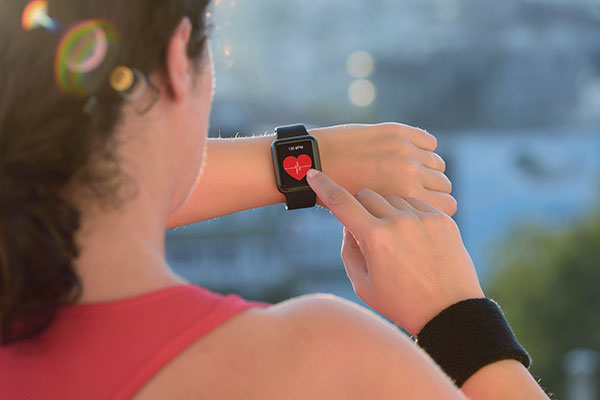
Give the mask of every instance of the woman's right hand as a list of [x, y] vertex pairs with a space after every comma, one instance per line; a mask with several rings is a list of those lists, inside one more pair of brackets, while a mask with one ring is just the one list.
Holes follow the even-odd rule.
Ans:
[[320, 199], [344, 226], [341, 255], [348, 276], [358, 297], [379, 313], [405, 329], [415, 337], [427, 322], [448, 306], [465, 299], [484, 297], [471, 259], [463, 244], [458, 227], [451, 218], [427, 203], [413, 198], [404, 199], [397, 196], [382, 196], [370, 189], [361, 189], [353, 196], [320, 171], [316, 176], [307, 178], [309, 184]]

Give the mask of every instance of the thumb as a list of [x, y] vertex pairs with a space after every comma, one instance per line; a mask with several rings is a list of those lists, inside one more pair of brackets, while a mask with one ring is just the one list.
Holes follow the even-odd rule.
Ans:
[[344, 226], [354, 233], [358, 237], [362, 236], [361, 234], [372, 222], [374, 216], [369, 213], [358, 200], [345, 189], [336, 183], [324, 173], [314, 169], [310, 169], [307, 174], [307, 181], [309, 185], [321, 200]]
[[349, 279], [352, 283], [354, 290], [361, 292], [360, 287], [365, 284], [368, 274], [368, 267], [366, 261], [359, 244], [351, 232], [347, 228], [343, 228], [343, 238], [341, 252], [341, 257]]

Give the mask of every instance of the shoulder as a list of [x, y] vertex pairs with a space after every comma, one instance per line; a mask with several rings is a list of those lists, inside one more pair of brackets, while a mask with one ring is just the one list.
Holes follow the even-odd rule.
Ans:
[[281, 340], [291, 340], [309, 344], [314, 347], [319, 347], [322, 343], [328, 346], [330, 341], [344, 345], [348, 344], [348, 341], [363, 339], [373, 334], [382, 335], [393, 341], [408, 341], [407, 337], [400, 332], [398, 328], [379, 315], [353, 302], [331, 294], [311, 294], [293, 298], [277, 304], [265, 310], [271, 320], [270, 322], [277, 327], [276, 331], [282, 336]]
[[279, 325], [279, 331], [283, 333], [284, 338], [307, 341], [315, 338], [313, 345], [317, 346], [322, 343], [332, 341], [344, 344], [346, 340], [361, 340], [375, 334], [379, 339], [384, 338], [395, 343], [401, 341], [407, 343], [411, 341], [396, 326], [372, 311], [353, 302], [331, 294], [311, 294], [297, 297], [275, 305], [264, 311], [269, 314], [273, 324]]
[[[426, 359], [399, 329], [380, 316], [359, 305], [339, 297], [327, 294], [312, 294], [293, 298], [264, 309], [253, 308], [243, 312], [193, 344], [165, 368], [144, 388], [136, 399], [183, 398], [191, 394], [197, 398], [246, 399], [297, 399], [314, 398], [341, 399], [384, 398], [391, 393], [410, 395], [406, 388], [415, 387], [415, 372], [420, 380], [435, 374], [432, 361]], [[423, 386], [432, 385], [423, 381]]]
[[422, 356], [409, 338], [394, 325], [370, 310], [348, 300], [329, 294], [312, 294], [291, 299], [276, 305], [266, 312], [272, 316], [279, 348], [278, 353], [272, 355], [275, 362], [285, 366], [280, 377], [294, 393], [302, 393], [308, 396], [307, 390], [328, 394], [322, 398], [339, 399], [355, 399], [376, 397], [377, 390], [388, 391], [390, 382], [394, 385], [399, 385], [411, 374], [406, 374], [411, 360]]
[[278, 337], [278, 354], [272, 354], [274, 363], [281, 365], [279, 377], [291, 393], [299, 394], [296, 398], [314, 398], [314, 393], [319, 393], [319, 398], [335, 399], [394, 398], [398, 397], [451, 399], [462, 398], [453, 384], [443, 373], [436, 364], [395, 325], [372, 311], [348, 300], [329, 294], [312, 294], [294, 298], [274, 306], [266, 312], [271, 315]]

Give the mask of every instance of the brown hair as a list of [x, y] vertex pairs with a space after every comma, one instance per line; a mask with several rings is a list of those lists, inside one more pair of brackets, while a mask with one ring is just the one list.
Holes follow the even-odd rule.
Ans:
[[[108, 71], [118, 65], [134, 68], [147, 76], [163, 71], [167, 46], [174, 31], [184, 17], [189, 17], [193, 26], [188, 52], [189, 57], [200, 63], [206, 41], [205, 15], [209, 0], [49, 0], [48, 16], [60, 25], [55, 32], [40, 26], [28, 32], [21, 27], [21, 14], [29, 2], [24, 0], [3, 0], [0, 7], [0, 344], [5, 344], [37, 334], [49, 325], [59, 307], [76, 302], [82, 291], [81, 282], [71, 263], [81, 252], [74, 237], [80, 226], [81, 211], [64, 195], [71, 188], [82, 189], [97, 205], [118, 207], [126, 199], [120, 195], [122, 186], [132, 181], [120, 170], [115, 150], [118, 144], [113, 131], [119, 121], [123, 98], [108, 85]], [[100, 69], [102, 84], [83, 96], [69, 95], [58, 86], [54, 71], [54, 60], [61, 38], [69, 28], [82, 21], [100, 18], [109, 22], [118, 34], [119, 49], [110, 66]], [[93, 112], [85, 111], [92, 97], [94, 101]]]

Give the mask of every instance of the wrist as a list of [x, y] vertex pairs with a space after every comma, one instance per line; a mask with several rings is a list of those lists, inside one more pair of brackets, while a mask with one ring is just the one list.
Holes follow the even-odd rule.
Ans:
[[[319, 148], [321, 165], [321, 171], [327, 175], [339, 185], [343, 187], [352, 194], [354, 194], [358, 188], [352, 190], [349, 186], [352, 181], [347, 179], [343, 172], [338, 169], [334, 159], [336, 154], [331, 144], [332, 139], [331, 134], [326, 133], [332, 128], [314, 128], [308, 130], [308, 133], [316, 138], [319, 144]], [[318, 196], [317, 199], [317, 204], [323, 207], [327, 208]]]
[[266, 177], [265, 184], [269, 186], [267, 191], [269, 194], [267, 203], [263, 205], [267, 206], [276, 204], [285, 203], [286, 199], [284, 194], [278, 191], [273, 178], [274, 174], [274, 167], [272, 161], [272, 157], [270, 149], [273, 141], [277, 138], [275, 133], [271, 133], [260, 136], [253, 137], [253, 140], [257, 140], [258, 147], [260, 147], [262, 156], [261, 161], [268, 165], [267, 169], [270, 172], [261, 178]]
[[519, 343], [513, 333], [500, 308], [494, 301], [484, 298], [464, 300], [450, 306], [443, 310], [424, 326], [417, 336], [417, 342], [455, 383], [459, 388], [474, 374], [482, 368], [499, 361], [512, 359], [521, 363], [525, 368], [529, 368], [530, 358], [526, 351]]
[[405, 326], [401, 323], [397, 324], [401, 326], [412, 336], [416, 338], [421, 331], [426, 325], [428, 323], [443, 311], [449, 307], [462, 301], [473, 299], [482, 299], [486, 297], [481, 288], [473, 289], [450, 296], [446, 296], [443, 300], [437, 302], [432, 299], [429, 304], [428, 308], [412, 318]]
[[328, 169], [327, 162], [327, 158], [329, 154], [329, 146], [328, 141], [323, 129], [314, 128], [312, 129], [307, 129], [308, 134], [316, 138], [317, 140], [319, 148], [321, 166], [321, 170], [328, 175], [332, 172]]

